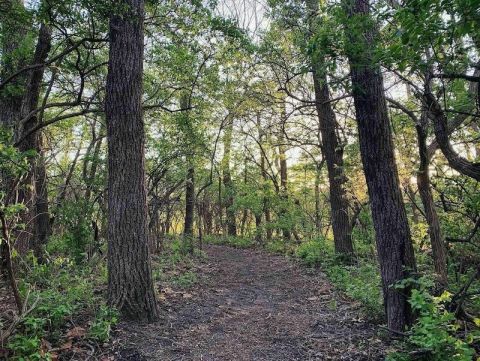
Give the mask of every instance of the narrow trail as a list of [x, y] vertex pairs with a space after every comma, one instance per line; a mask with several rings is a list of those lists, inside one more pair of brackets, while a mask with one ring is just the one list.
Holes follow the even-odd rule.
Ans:
[[208, 246], [206, 250], [208, 255], [208, 261], [199, 267], [200, 282], [177, 299], [168, 299], [160, 304], [161, 320], [155, 324], [142, 326], [125, 323], [121, 325], [117, 342], [118, 348], [116, 359], [121, 360], [162, 360], [166, 361], [181, 360], [233, 360], [237, 361], [246, 360], [278, 361], [287, 360], [383, 360], [382, 353], [385, 347], [376, 335], [374, 326], [362, 320], [355, 304], [345, 300], [333, 290], [323, 274], [318, 270], [310, 271], [282, 257], [255, 250], [243, 250], [220, 246]]

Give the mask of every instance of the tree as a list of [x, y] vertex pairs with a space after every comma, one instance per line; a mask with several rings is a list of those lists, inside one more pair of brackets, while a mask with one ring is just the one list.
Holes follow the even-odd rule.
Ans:
[[396, 283], [408, 277], [416, 268], [414, 254], [409, 227], [400, 189], [392, 139], [380, 67], [374, 58], [374, 53], [378, 35], [376, 26], [370, 16], [370, 4], [368, 0], [345, 0], [343, 4], [348, 15], [346, 26], [347, 35], [350, 45], [347, 49], [351, 72], [351, 78], [362, 161], [370, 198], [372, 214], [375, 230], [375, 235], [382, 279], [384, 299], [388, 328], [395, 332], [402, 332], [412, 319], [408, 297], [408, 292], [400, 291], [394, 287]]
[[[319, 125], [322, 141], [322, 151], [327, 165], [330, 196], [331, 218], [336, 252], [349, 257], [353, 254], [353, 247], [348, 209], [348, 201], [345, 188], [346, 178], [344, 171], [343, 158], [343, 147], [340, 143], [337, 134], [338, 127], [335, 114], [332, 108], [328, 85], [326, 63], [321, 50], [314, 44], [313, 49], [310, 54], [314, 87], [315, 99], [315, 104], [319, 120]], [[318, 1], [314, 0], [307, 0], [310, 37], [315, 40], [316, 21], [318, 9]]]
[[108, 155], [108, 300], [111, 305], [117, 307], [123, 316], [130, 319], [154, 321], [158, 316], [151, 271], [148, 239], [144, 144], [145, 140], [142, 105], [143, 83], [143, 62], [144, 36], [143, 32], [144, 6], [143, 0], [125, 0], [120, 13], [115, 13], [110, 20], [110, 45], [106, 91], [105, 108], [107, 127]]
[[223, 141], [224, 148], [224, 152], [222, 160], [223, 182], [225, 189], [225, 201], [224, 201], [226, 212], [227, 232], [229, 236], [236, 236], [237, 233], [236, 218], [235, 210], [233, 209], [234, 201], [234, 186], [232, 180], [230, 168], [230, 159], [232, 139], [233, 129], [233, 119], [229, 118], [225, 125]]

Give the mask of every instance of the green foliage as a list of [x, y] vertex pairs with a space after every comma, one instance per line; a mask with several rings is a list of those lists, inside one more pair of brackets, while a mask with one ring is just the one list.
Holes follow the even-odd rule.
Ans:
[[446, 290], [439, 296], [434, 296], [430, 294], [428, 290], [432, 287], [432, 282], [422, 277], [419, 281], [415, 281], [418, 287], [413, 290], [409, 301], [413, 309], [418, 315], [416, 322], [409, 332], [409, 334], [406, 344], [402, 345], [403, 350], [389, 355], [388, 360], [395, 361], [413, 360], [438, 361], [448, 360], [471, 361], [475, 353], [472, 344], [480, 339], [480, 333], [478, 329], [469, 331], [462, 326], [448, 307], [452, 300], [452, 294]]
[[25, 361], [30, 360], [34, 361], [39, 360], [46, 361], [51, 360], [50, 354], [45, 354], [41, 349], [41, 340], [36, 336], [26, 336], [22, 334], [15, 334], [9, 341], [7, 345], [8, 349], [13, 351], [13, 354], [10, 359], [13, 361]]
[[187, 289], [191, 287], [198, 282], [197, 276], [194, 272], [190, 271], [181, 274], [177, 277], [176, 277], [171, 280], [173, 284], [183, 289]]
[[115, 310], [105, 305], [101, 305], [89, 329], [88, 333], [91, 338], [100, 342], [105, 342], [109, 340], [111, 334], [112, 328], [118, 321], [118, 312]]
[[383, 309], [380, 282], [379, 271], [376, 262], [361, 256], [363, 252], [360, 252], [355, 264], [351, 265], [344, 264], [340, 258], [336, 256], [333, 249], [333, 245], [324, 239], [315, 239], [303, 243], [297, 247], [295, 254], [302, 262], [311, 267], [316, 266], [320, 266], [334, 286], [342, 291], [349, 297], [356, 301], [360, 302], [366, 314], [371, 319], [377, 321], [381, 320], [383, 316]]
[[289, 254], [288, 250], [287, 252], [288, 246], [284, 240], [280, 239], [274, 239], [271, 241], [266, 243], [265, 248], [268, 251], [274, 253]]
[[11, 360], [50, 360], [49, 355], [42, 347], [42, 339], [54, 345], [60, 342], [70, 320], [79, 317], [81, 322], [85, 322], [94, 315], [90, 313], [98, 307], [97, 316], [92, 322], [88, 337], [106, 342], [110, 334], [111, 326], [115, 324], [117, 320], [116, 313], [105, 306], [102, 295], [94, 292], [97, 287], [105, 281], [101, 269], [94, 269], [87, 267], [80, 268], [74, 262], [59, 257], [47, 264], [37, 264], [32, 256], [28, 274], [25, 274], [19, 286], [23, 296], [28, 302], [27, 309], [33, 309], [23, 319], [17, 330], [16, 334], [9, 339], [7, 346], [11, 354]]
[[329, 253], [325, 241], [322, 239], [315, 239], [303, 243], [299, 245], [294, 254], [303, 261], [302, 262], [309, 266], [317, 266], [326, 261], [327, 257], [329, 257]]
[[51, 253], [69, 255], [78, 263], [84, 261], [86, 257], [86, 249], [88, 245], [92, 244], [93, 240], [93, 233], [91, 221], [92, 219], [92, 207], [88, 202], [80, 200], [74, 201], [66, 201], [58, 211], [57, 220], [64, 230], [63, 234], [52, 237], [47, 249]]

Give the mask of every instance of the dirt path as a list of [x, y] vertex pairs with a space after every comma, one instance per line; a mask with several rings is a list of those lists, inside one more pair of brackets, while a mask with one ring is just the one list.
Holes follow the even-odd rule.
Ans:
[[208, 262], [200, 267], [200, 282], [192, 289], [185, 293], [175, 292], [178, 297], [167, 298], [160, 306], [162, 318], [158, 323], [146, 326], [124, 324], [120, 326], [117, 360], [203, 360], [208, 361], [219, 360], [260, 360], [264, 361], [303, 360], [382, 360], [381, 354], [384, 347], [375, 334], [375, 328], [361, 319], [353, 304], [344, 300], [334, 292], [325, 277], [317, 270], [309, 271], [281, 257], [254, 250], [243, 250], [220, 246], [208, 246]]

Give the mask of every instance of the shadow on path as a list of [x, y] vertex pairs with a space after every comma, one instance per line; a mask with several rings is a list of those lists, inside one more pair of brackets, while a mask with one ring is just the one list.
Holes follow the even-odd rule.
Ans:
[[376, 335], [374, 326], [362, 320], [355, 304], [343, 299], [333, 290], [323, 274], [318, 270], [310, 271], [282, 257], [255, 250], [244, 250], [221, 246], [208, 246], [206, 250], [208, 255], [207, 263], [200, 266], [200, 283], [176, 302], [162, 302], [160, 306], [161, 320], [157, 323], [145, 326], [125, 323], [120, 326], [117, 344], [121, 345], [117, 353], [117, 359], [126, 361], [147, 360], [169, 361], [178, 360], [231, 361], [254, 360], [262, 361], [313, 360], [350, 360], [354, 361], [383, 360], [382, 353], [385, 346]]

